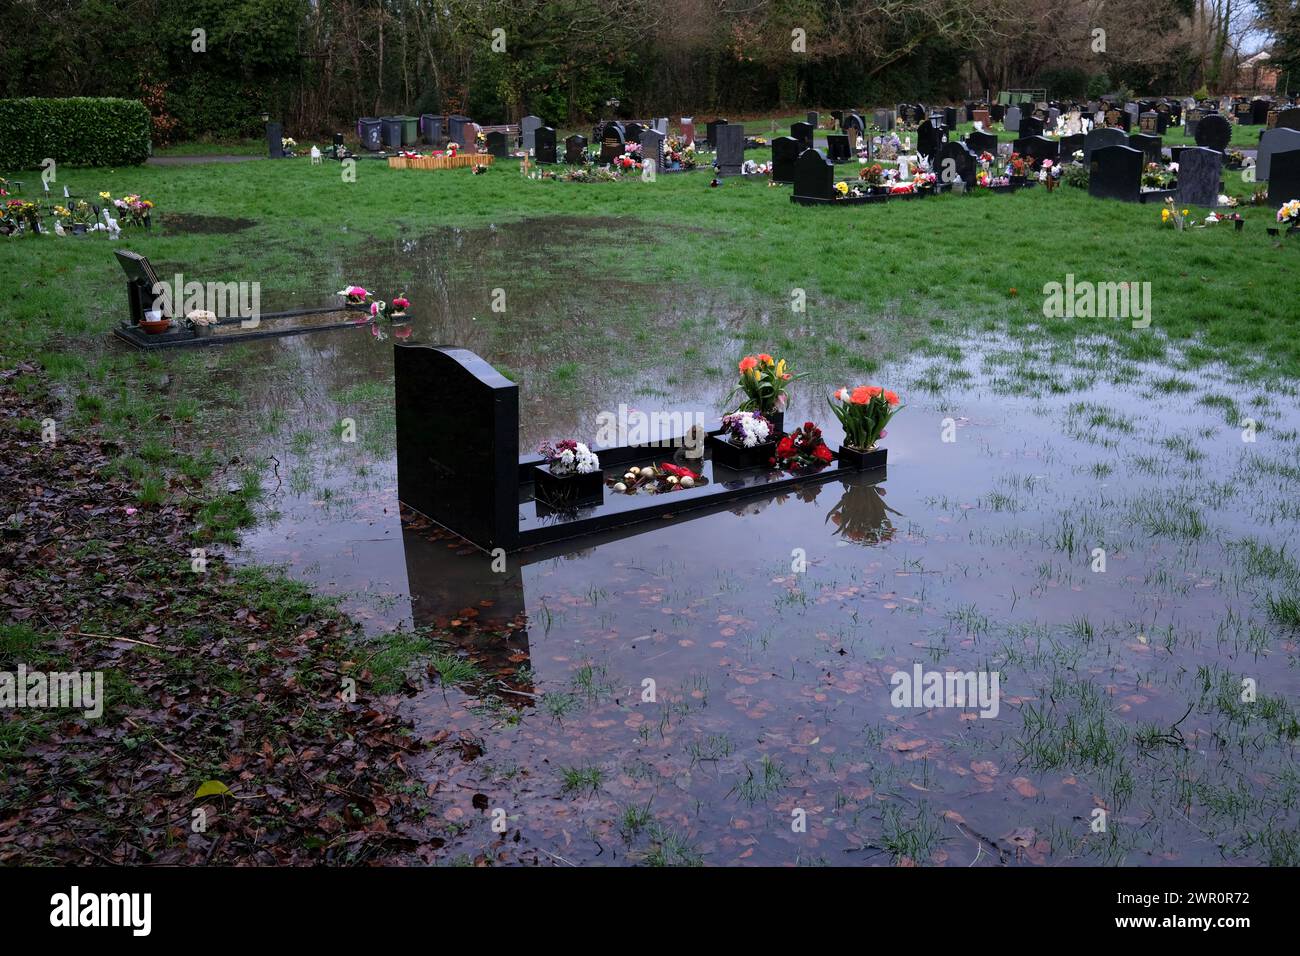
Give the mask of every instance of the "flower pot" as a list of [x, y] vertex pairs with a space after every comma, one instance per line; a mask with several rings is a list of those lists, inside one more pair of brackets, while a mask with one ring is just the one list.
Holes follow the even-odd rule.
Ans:
[[1235, 220], [1234, 223], [1235, 227], [1235, 231], [1240, 232], [1243, 230], [1245, 220]]
[[563, 506], [602, 500], [604, 491], [604, 474], [599, 470], [584, 474], [554, 475], [547, 466], [534, 466], [534, 497], [554, 506]]
[[215, 328], [215, 324], [200, 324], [196, 323], [191, 325], [192, 332], [195, 337], [211, 337]]
[[709, 444], [714, 463], [736, 470], [744, 470], [759, 467], [768, 467], [774, 457], [777, 443], [774, 439], [750, 448], [731, 442], [728, 438], [712, 434], [709, 438]]
[[72, 231], [74, 235], [85, 235], [87, 231], [87, 224], [72, 224]]
[[784, 423], [784, 411], [779, 412], [763, 413], [764, 418], [768, 420], [772, 428], [771, 438], [775, 438], [785, 434], [783, 425]]
[[167, 331], [170, 326], [170, 319], [166, 318], [152, 321], [146, 320], [140, 322], [139, 325], [148, 335], [160, 334]]
[[403, 321], [407, 319], [409, 314], [404, 310], [394, 310], [389, 313], [391, 321]]
[[841, 445], [837, 455], [841, 468], [845, 468], [857, 470], [871, 470], [886, 467], [887, 449], [877, 448], [867, 451], [862, 451], [847, 445]]

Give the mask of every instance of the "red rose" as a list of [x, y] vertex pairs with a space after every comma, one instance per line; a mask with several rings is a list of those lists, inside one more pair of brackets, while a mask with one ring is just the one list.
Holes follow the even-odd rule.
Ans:
[[794, 442], [789, 436], [785, 436], [778, 445], [777, 452], [777, 456], [783, 458], [790, 457], [794, 451]]
[[830, 462], [833, 457], [829, 447], [823, 444], [816, 449], [813, 453], [814, 457], [823, 462]]

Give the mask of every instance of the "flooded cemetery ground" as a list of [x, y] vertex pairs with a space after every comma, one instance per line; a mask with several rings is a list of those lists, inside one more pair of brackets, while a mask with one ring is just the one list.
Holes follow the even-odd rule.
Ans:
[[[410, 296], [416, 319], [250, 343], [216, 375], [262, 467], [263, 518], [232, 554], [239, 561], [274, 564], [344, 603], [373, 655], [404, 653], [420, 688], [401, 704], [422, 737], [448, 742], [419, 766], [447, 829], [445, 858], [537, 863], [784, 864], [1298, 864], [1300, 773], [1296, 769], [1300, 563], [1300, 412], [1295, 384], [1244, 385], [1225, 369], [1185, 368], [1171, 346], [1157, 363], [1132, 360], [1109, 339], [970, 337], [866, 373], [850, 356], [827, 357], [818, 339], [790, 334], [781, 351], [815, 374], [797, 383], [787, 421], [834, 422], [823, 401], [833, 387], [869, 380], [899, 390], [907, 407], [888, 427], [888, 476], [854, 474], [704, 515], [510, 555], [502, 572], [481, 552], [416, 518], [402, 523], [396, 492], [392, 367], [394, 341], [452, 344], [473, 350], [521, 385], [521, 452], [545, 438], [590, 434], [601, 409], [719, 412], [748, 328], [769, 317], [734, 291], [600, 281], [596, 250], [584, 281], [547, 273], [545, 244], [531, 257], [510, 231], [602, 241], [591, 223], [529, 223], [502, 229], [451, 230], [370, 250], [371, 260], [344, 270]], [[939, 706], [920, 693], [929, 672], [996, 675], [997, 686], [968, 706]], [[505, 311], [492, 310], [493, 279], [513, 268]], [[899, 673], [914, 675], [919, 699], [898, 707]], [[339, 440], [343, 420], [355, 422], [356, 442]], [[509, 825], [501, 836], [489, 824], [500, 809]], [[865, 334], [852, 350], [872, 354]]]

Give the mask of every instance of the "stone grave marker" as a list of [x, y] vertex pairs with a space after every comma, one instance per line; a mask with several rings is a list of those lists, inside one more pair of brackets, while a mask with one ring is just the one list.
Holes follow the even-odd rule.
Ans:
[[610, 164], [625, 152], [626, 139], [624, 131], [620, 124], [612, 122], [606, 124], [602, 133], [600, 156], [600, 164], [605, 165]]
[[805, 149], [813, 148], [814, 144], [814, 135], [815, 127], [805, 122], [797, 122], [791, 125], [791, 131], [790, 135], [801, 143]]
[[1074, 153], [1083, 150], [1086, 137], [1084, 133], [1074, 133], [1069, 135], [1061, 137], [1059, 141], [1059, 155], [1061, 163], [1070, 163], [1073, 159]]
[[977, 155], [983, 152], [988, 152], [996, 157], [998, 144], [998, 137], [994, 134], [977, 130], [967, 135], [966, 143]]
[[1089, 194], [1094, 197], [1134, 202], [1140, 200], [1141, 178], [1145, 157], [1142, 151], [1126, 146], [1114, 145], [1092, 149], [1089, 167]]
[[535, 148], [535, 131], [543, 126], [544, 122], [540, 117], [533, 115], [527, 115], [520, 120], [520, 128], [522, 143], [522, 149], [530, 155]]
[[816, 111], [807, 111], [806, 113], [805, 122], [812, 126], [815, 130], [819, 127], [820, 121], [820, 114]]
[[1184, 119], [1184, 131], [1187, 136], [1194, 138], [1196, 134], [1199, 124], [1206, 114], [1204, 110], [1195, 105], [1185, 110]]
[[1138, 124], [1140, 132], [1146, 134], [1155, 136], [1159, 134], [1159, 127], [1158, 114], [1153, 110], [1140, 113]]
[[979, 167], [977, 154], [966, 144], [951, 140], [943, 143], [932, 165], [940, 183], [953, 183], [960, 180], [966, 188], [973, 187]]
[[1268, 193], [1269, 203], [1276, 208], [1289, 201], [1300, 198], [1300, 148], [1286, 151], [1274, 153], [1272, 157]]
[[1162, 137], [1143, 133], [1136, 133], [1129, 136], [1129, 145], [1134, 148], [1142, 150], [1147, 156], [1147, 162], [1161, 162], [1163, 144]]
[[574, 165], [584, 164], [588, 142], [586, 137], [580, 134], [575, 134], [565, 139], [565, 162]]
[[668, 117], [658, 117], [653, 122], [653, 128], [666, 137], [669, 131], [669, 121]]
[[1055, 163], [1059, 158], [1059, 142], [1040, 136], [1032, 136], [1016, 140], [1014, 144], [1014, 150], [1021, 155], [1035, 159], [1035, 169], [1040, 168], [1044, 160], [1049, 159]]
[[1022, 115], [1020, 108], [1014, 106], [1006, 109], [1003, 121], [1004, 130], [1015, 132], [1019, 132]]
[[1037, 117], [1031, 116], [1022, 116], [1019, 126], [1020, 139], [1026, 138], [1042, 136], [1044, 132], [1044, 124], [1042, 120]]
[[706, 141], [710, 149], [716, 149], [717, 145], [717, 129], [721, 126], [727, 125], [728, 120], [720, 118], [716, 118], [706, 124]]
[[947, 140], [947, 130], [941, 125], [927, 119], [919, 125], [917, 135], [917, 149], [920, 154], [932, 159]]
[[1084, 141], [1084, 165], [1090, 166], [1093, 151], [1103, 147], [1121, 145], [1127, 145], [1128, 138], [1121, 130], [1111, 127], [1099, 127], [1086, 134]]
[[777, 137], [772, 142], [772, 181], [779, 183], [792, 183], [794, 179], [796, 162], [803, 149], [799, 142], [792, 137]]
[[745, 137], [744, 126], [739, 124], [726, 124], [716, 128], [717, 144], [717, 163], [720, 176], [739, 175], [744, 162]]
[[981, 124], [982, 128], [986, 130], [990, 127], [991, 123], [990, 111], [985, 108], [980, 108], [972, 111], [973, 115], [972, 121]]
[[1275, 128], [1287, 128], [1295, 130], [1300, 130], [1300, 108], [1292, 107], [1278, 110], [1278, 116], [1275, 124]]
[[1180, 205], [1214, 208], [1217, 204], [1222, 174], [1222, 154], [1214, 150], [1202, 147], [1189, 147], [1180, 150], [1177, 179], [1178, 184], [1177, 201]]
[[536, 163], [541, 164], [555, 164], [557, 160], [556, 132], [553, 128], [544, 126], [538, 128], [534, 133]]
[[1271, 101], [1263, 98], [1256, 98], [1251, 101], [1251, 121], [1252, 125], [1262, 125], [1266, 122], [1268, 113], [1272, 107]]
[[506, 158], [509, 154], [509, 150], [506, 133], [499, 131], [491, 131], [486, 136], [486, 143], [489, 154], [497, 158]]
[[795, 164], [793, 195], [805, 199], [829, 202], [834, 201], [834, 167], [817, 149], [807, 149], [801, 153]]
[[680, 128], [684, 146], [695, 143], [695, 129], [693, 117], [686, 117], [684, 116], [680, 118]]
[[1272, 158], [1278, 153], [1292, 150], [1300, 149], [1300, 131], [1280, 127], [1265, 131], [1261, 137], [1256, 160], [1256, 179], [1262, 181], [1270, 179]]
[[852, 154], [849, 135], [841, 134], [828, 134], [827, 139], [827, 154], [832, 163], [838, 163], [850, 161]]
[[666, 135], [653, 128], [647, 128], [641, 132], [639, 141], [641, 146], [641, 155], [643, 163], [647, 161], [653, 161], [655, 173], [664, 171], [664, 144]]
[[1232, 128], [1230, 122], [1220, 114], [1211, 114], [1204, 117], [1198, 125], [1195, 136], [1196, 144], [1223, 152], [1227, 147], [1230, 141]]
[[638, 122], [633, 121], [626, 124], [624, 131], [626, 142], [631, 143], [638, 143], [640, 139], [640, 133], [648, 127]]
[[[874, 111], [873, 120], [874, 125], [883, 131], [891, 131], [894, 127], [894, 111], [886, 109], [878, 109]], [[858, 135], [862, 136], [865, 127], [858, 129]], [[857, 116], [857, 114], [848, 114], [851, 116]], [[860, 121], [861, 117], [856, 117]]]
[[946, 107], [943, 111], [944, 124], [950, 130], [954, 130], [958, 123], [957, 109], [952, 107]]

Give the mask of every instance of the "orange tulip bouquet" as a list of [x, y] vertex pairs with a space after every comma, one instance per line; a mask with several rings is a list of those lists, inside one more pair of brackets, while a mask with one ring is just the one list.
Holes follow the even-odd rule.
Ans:
[[877, 442], [886, 435], [886, 427], [895, 414], [902, 409], [898, 394], [878, 386], [858, 386], [852, 389], [842, 388], [835, 393], [829, 404], [844, 429], [845, 441], [841, 447], [839, 456], [843, 464], [860, 468], [884, 467], [887, 449], [876, 449]]

